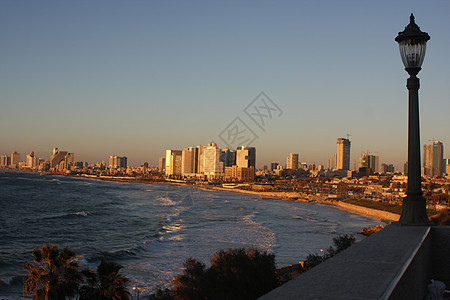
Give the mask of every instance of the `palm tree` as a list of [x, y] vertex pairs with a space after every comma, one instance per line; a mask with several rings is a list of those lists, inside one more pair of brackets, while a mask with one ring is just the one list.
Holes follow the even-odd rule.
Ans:
[[99, 281], [98, 274], [92, 270], [88, 269], [81, 271], [84, 276], [85, 280], [84, 285], [80, 287], [79, 292], [79, 300], [95, 300], [100, 299], [100, 283]]
[[126, 300], [131, 299], [131, 294], [126, 287], [129, 282], [128, 278], [125, 277], [118, 273], [122, 267], [122, 266], [113, 262], [108, 262], [103, 259], [97, 270], [100, 279], [101, 299], [106, 300]]
[[65, 299], [65, 297], [75, 297], [79, 285], [82, 280], [82, 275], [79, 270], [80, 266], [75, 259], [75, 252], [66, 247], [63, 251], [53, 244], [46, 244], [39, 248], [33, 248], [34, 265], [27, 263], [23, 266], [28, 274], [24, 277], [24, 289], [27, 295], [34, 293], [33, 300], [56, 300]]

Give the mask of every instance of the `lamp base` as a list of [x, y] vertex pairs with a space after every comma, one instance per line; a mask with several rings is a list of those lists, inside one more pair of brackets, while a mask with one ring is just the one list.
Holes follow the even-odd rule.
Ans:
[[399, 221], [400, 225], [417, 226], [427, 226], [431, 225], [427, 214], [426, 207], [426, 200], [421, 194], [408, 194], [407, 192], [407, 196], [403, 200], [402, 209], [402, 213]]

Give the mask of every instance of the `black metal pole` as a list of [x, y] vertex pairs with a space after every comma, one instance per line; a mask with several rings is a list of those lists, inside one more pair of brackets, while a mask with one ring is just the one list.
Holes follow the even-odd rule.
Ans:
[[419, 113], [418, 92], [420, 86], [419, 84], [419, 80], [416, 76], [420, 69], [421, 68], [407, 69], [407, 70], [411, 77], [407, 80], [407, 88], [409, 92], [408, 134], [408, 180], [406, 196], [403, 200], [402, 213], [399, 221], [401, 225], [430, 225], [426, 209], [426, 200], [423, 196], [421, 185], [421, 170], [420, 147]]

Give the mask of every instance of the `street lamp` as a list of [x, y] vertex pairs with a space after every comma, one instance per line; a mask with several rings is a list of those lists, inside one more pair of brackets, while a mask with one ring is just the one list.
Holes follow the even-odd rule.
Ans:
[[406, 70], [410, 76], [407, 81], [407, 88], [409, 92], [408, 132], [408, 182], [406, 196], [403, 200], [402, 213], [399, 221], [401, 225], [426, 225], [430, 224], [426, 209], [426, 201], [423, 195], [421, 185], [421, 170], [420, 147], [419, 116], [418, 96], [419, 84], [419, 80], [416, 76], [421, 69], [425, 54], [426, 48], [426, 42], [431, 38], [426, 32], [422, 32], [415, 22], [413, 14], [410, 17], [410, 22], [406, 27], [404, 31], [399, 33], [395, 40], [399, 43], [400, 55]]
[[139, 288], [135, 286], [135, 287], [132, 288], [133, 290], [137, 292], [137, 300], [139, 300], [140, 293], [140, 289]]

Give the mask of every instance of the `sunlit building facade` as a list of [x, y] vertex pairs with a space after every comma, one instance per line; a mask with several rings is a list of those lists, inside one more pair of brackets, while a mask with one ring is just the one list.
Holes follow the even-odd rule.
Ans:
[[336, 163], [336, 169], [341, 170], [350, 170], [350, 151], [351, 143], [349, 139], [342, 138], [338, 138], [337, 141]]
[[109, 157], [109, 168], [127, 168], [127, 157], [125, 156], [121, 156], [113, 155]]
[[298, 161], [299, 163], [299, 154], [295, 153], [291, 153], [287, 156], [286, 163], [286, 169], [297, 170], [299, 166]]
[[165, 171], [165, 167], [166, 163], [165, 162], [165, 157], [161, 157], [159, 160], [159, 164], [158, 169], [160, 173], [161, 171], [161, 173]]
[[253, 182], [255, 177], [255, 171], [253, 166], [248, 168], [244, 167], [239, 167], [236, 165], [229, 167], [225, 167], [225, 171], [224, 180], [230, 182]]
[[38, 159], [35, 155], [33, 150], [31, 153], [27, 155], [26, 161], [26, 165], [28, 169], [29, 168], [33, 169], [37, 167], [38, 165]]
[[14, 152], [11, 154], [10, 165], [10, 166], [14, 168], [17, 167], [20, 161], [20, 153], [16, 152]]
[[236, 165], [239, 167], [247, 168], [251, 167], [256, 168], [256, 151], [255, 147], [241, 146], [237, 148], [236, 153]]
[[182, 174], [182, 150], [166, 150], [166, 156], [165, 161], [166, 165], [165, 168], [165, 172], [166, 176], [181, 176]]
[[369, 153], [362, 153], [359, 162], [359, 166], [360, 170], [364, 169], [368, 174], [378, 173], [379, 171], [379, 156], [370, 155]]
[[443, 151], [443, 143], [439, 141], [435, 141], [430, 145], [424, 145], [423, 158], [423, 174], [430, 176], [442, 176], [443, 173], [446, 172], [446, 167], [444, 166]]
[[10, 164], [10, 157], [7, 155], [1, 155], [0, 158], [0, 167], [8, 167]]
[[208, 179], [212, 179], [222, 177], [224, 172], [223, 162], [220, 160], [221, 154], [221, 150], [216, 143], [212, 142], [207, 146], [201, 146], [199, 153], [199, 160], [200, 164], [199, 171], [205, 175], [206, 175]]
[[194, 176], [198, 173], [198, 169], [199, 163], [198, 164], [199, 156], [199, 147], [190, 147], [182, 150], [182, 161], [181, 172], [183, 176]]

